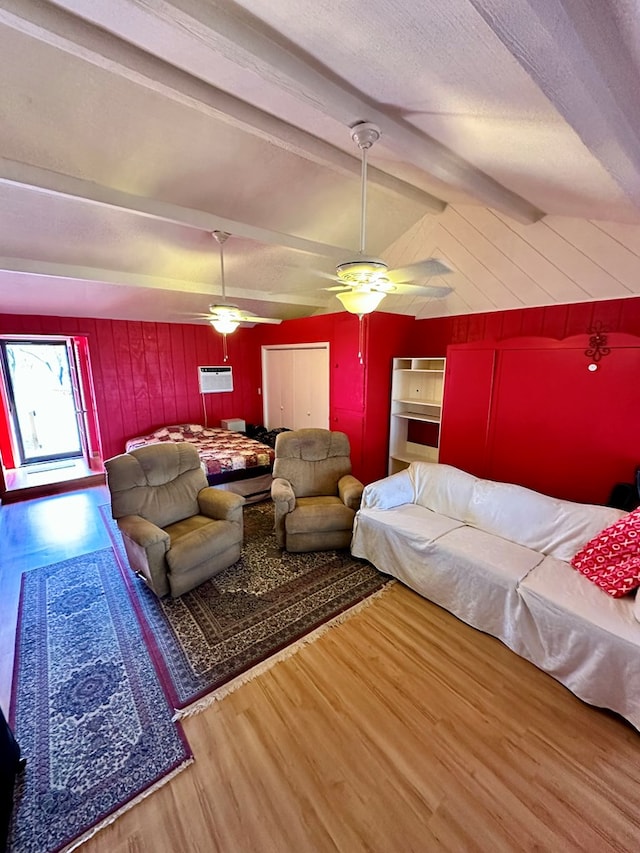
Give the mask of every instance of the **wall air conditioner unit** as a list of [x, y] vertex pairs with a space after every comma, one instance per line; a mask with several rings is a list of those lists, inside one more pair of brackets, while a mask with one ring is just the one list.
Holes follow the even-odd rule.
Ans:
[[232, 367], [228, 366], [198, 366], [200, 393], [209, 393], [228, 392], [233, 391], [233, 384]]

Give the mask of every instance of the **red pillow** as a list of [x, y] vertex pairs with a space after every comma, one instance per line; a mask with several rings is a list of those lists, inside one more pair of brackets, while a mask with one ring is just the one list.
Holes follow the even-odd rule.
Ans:
[[614, 598], [622, 597], [640, 585], [640, 507], [603, 530], [574, 555], [571, 561], [571, 565], [602, 589]]

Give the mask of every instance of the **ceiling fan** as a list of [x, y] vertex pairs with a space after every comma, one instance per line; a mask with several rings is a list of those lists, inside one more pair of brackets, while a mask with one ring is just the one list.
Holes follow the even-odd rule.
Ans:
[[380, 128], [373, 123], [360, 122], [351, 129], [351, 137], [362, 151], [360, 249], [357, 257], [343, 261], [336, 267], [336, 278], [339, 284], [326, 289], [334, 291], [346, 310], [361, 316], [375, 310], [386, 295], [391, 292], [432, 296], [438, 298], [445, 296], [452, 291], [452, 287], [422, 285], [415, 281], [405, 280], [405, 277], [426, 277], [448, 274], [453, 270], [439, 259], [429, 258], [392, 271], [382, 259], [365, 255], [366, 217], [367, 161], [368, 151], [381, 136]]
[[283, 322], [279, 319], [265, 318], [254, 315], [250, 312], [244, 311], [236, 306], [226, 302], [223, 245], [231, 235], [227, 232], [221, 231], [213, 231], [212, 235], [218, 244], [219, 248], [220, 262], [221, 291], [222, 301], [210, 305], [208, 319], [214, 329], [225, 336], [232, 333], [242, 324], [278, 324]]

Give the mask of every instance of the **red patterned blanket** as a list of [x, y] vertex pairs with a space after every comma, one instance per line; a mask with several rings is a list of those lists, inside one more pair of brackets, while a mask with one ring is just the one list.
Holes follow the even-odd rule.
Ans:
[[182, 424], [163, 427], [147, 435], [131, 438], [126, 443], [126, 452], [150, 444], [167, 441], [186, 441], [196, 446], [208, 477], [254, 468], [270, 467], [276, 454], [272, 448], [240, 433], [218, 428], [208, 428], [195, 424]]

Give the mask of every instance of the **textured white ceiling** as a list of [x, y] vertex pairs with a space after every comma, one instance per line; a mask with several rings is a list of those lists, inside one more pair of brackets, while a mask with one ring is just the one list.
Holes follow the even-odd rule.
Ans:
[[[220, 2], [201, 0], [60, 0], [3, 0], [0, 16], [0, 51], [3, 67], [0, 112], [0, 311], [193, 322], [219, 292], [219, 259], [210, 231], [217, 228], [234, 232], [225, 247], [228, 297], [246, 309], [281, 319], [343, 309], [326, 289], [336, 261], [359, 248], [360, 164], [348, 127], [361, 120], [377, 121], [383, 136], [370, 153], [366, 251], [399, 266], [436, 254], [455, 266], [450, 297], [388, 296], [384, 308], [421, 317], [564, 301], [569, 287], [525, 270], [533, 285], [519, 290], [520, 263], [512, 261], [504, 234], [513, 233], [544, 257], [559, 252], [558, 241], [577, 243], [573, 229], [541, 228], [547, 217], [620, 223], [620, 228], [640, 229], [640, 166], [637, 4], [624, 0], [447, 0], [344, 0], [299, 0]], [[574, 291], [601, 299], [617, 288], [595, 272]], [[472, 228], [447, 211], [476, 208]]]

